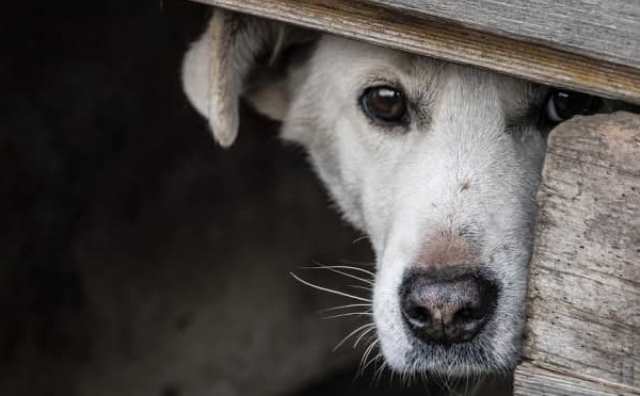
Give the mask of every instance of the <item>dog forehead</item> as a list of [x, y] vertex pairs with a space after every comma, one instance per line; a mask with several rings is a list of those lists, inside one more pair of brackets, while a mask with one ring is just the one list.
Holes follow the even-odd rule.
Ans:
[[325, 34], [319, 43], [312, 62], [312, 72], [316, 78], [326, 78], [326, 83], [345, 88], [353, 88], [358, 89], [368, 83], [381, 83], [385, 82], [401, 85], [409, 91], [415, 87], [428, 85], [427, 82], [431, 81], [434, 73], [443, 62], [405, 52], [358, 41]]
[[526, 110], [531, 104], [539, 102], [546, 91], [543, 87], [521, 79], [471, 66], [456, 64], [431, 58], [332, 35], [324, 35], [318, 45], [314, 58], [314, 71], [318, 78], [326, 79], [327, 84], [335, 84], [342, 87], [355, 87], [364, 81], [389, 80], [397, 80], [403, 84], [408, 91], [419, 91], [424, 90], [443, 91], [447, 80], [455, 80], [467, 90], [473, 90], [482, 95], [495, 94], [503, 106], [504, 111], [510, 113], [518, 113]]
[[383, 66], [388, 66], [398, 70], [408, 65], [408, 60], [413, 56], [408, 53], [359, 41], [328, 34], [322, 36], [317, 48], [315, 62], [322, 64], [323, 67], [330, 65], [341, 68], [349, 66], [342, 71], [348, 73], [354, 70], [357, 71], [364, 67], [368, 67], [376, 65]]

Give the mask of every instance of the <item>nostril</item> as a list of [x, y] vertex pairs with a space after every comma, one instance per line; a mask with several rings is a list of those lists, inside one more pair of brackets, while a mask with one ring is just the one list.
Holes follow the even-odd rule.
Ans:
[[453, 323], [457, 322], [462, 323], [483, 319], [486, 315], [486, 311], [480, 307], [471, 307], [467, 306], [463, 307], [453, 314]]
[[477, 319], [478, 315], [476, 311], [470, 308], [463, 308], [454, 314], [454, 321], [459, 321], [463, 322], [469, 320]]
[[406, 315], [413, 324], [417, 326], [426, 326], [432, 321], [432, 317], [431, 313], [427, 308], [419, 306], [413, 306], [407, 310]]

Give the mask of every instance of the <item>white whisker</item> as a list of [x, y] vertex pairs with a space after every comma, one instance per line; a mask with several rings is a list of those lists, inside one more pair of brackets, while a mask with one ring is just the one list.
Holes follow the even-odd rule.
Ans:
[[352, 279], [360, 281], [367, 284], [371, 286], [373, 286], [373, 281], [360, 277], [350, 274], [346, 272], [335, 269], [332, 267], [303, 267], [303, 269], [325, 269]]
[[[339, 262], [352, 266], [356, 266], [356, 268], [359, 268], [366, 271], [366, 269], [361, 268], [361, 266], [374, 267], [376, 266], [375, 262], [361, 262], [353, 260], [345, 259], [343, 259]], [[373, 272], [370, 273], [373, 275]]]
[[345, 313], [332, 315], [330, 316], [324, 317], [324, 319], [332, 319], [344, 317], [355, 316], [372, 316], [374, 315], [370, 312], [348, 312], [350, 313]]
[[369, 356], [380, 340], [376, 339], [370, 343], [364, 352], [360, 362], [360, 367], [358, 371], [360, 375], [364, 373], [365, 365]]
[[372, 290], [372, 288], [368, 286], [356, 285], [350, 285], [346, 286], [348, 287], [359, 290], [364, 290], [368, 292], [371, 292]]
[[361, 241], [370, 238], [366, 235], [361, 235], [363, 236], [357, 237], [357, 238], [353, 240], [352, 244], [355, 244]]
[[356, 296], [340, 291], [324, 287], [311, 283], [300, 278], [296, 275], [290, 271], [290, 275], [299, 282], [305, 285], [321, 291], [353, 299], [358, 301], [367, 302], [372, 302], [371, 300], [362, 297]]
[[355, 308], [364, 308], [362, 307], [370, 308], [372, 304], [366, 303], [356, 303], [352, 304], [349, 304], [338, 306], [326, 308], [320, 310], [319, 313], [325, 313], [344, 309]]
[[382, 380], [382, 376], [387, 365], [386, 361], [383, 359], [379, 367], [377, 368], [373, 378], [374, 383], [378, 386], [379, 386]]
[[332, 351], [334, 352], [338, 349], [349, 339], [360, 331], [365, 330], [365, 332], [369, 332], [368, 328], [370, 327], [374, 327], [376, 326], [372, 323], [368, 323], [359, 327], [352, 331], [346, 336], [334, 347]]
[[367, 362], [365, 364], [362, 370], [365, 371], [371, 364], [377, 360], [382, 359], [382, 354], [378, 353]]
[[367, 348], [362, 355], [362, 359], [360, 359], [360, 367], [358, 370], [359, 375], [360, 375], [364, 374], [364, 370], [368, 367], [367, 360], [368, 358], [371, 353], [375, 348], [378, 343], [379, 340], [377, 338], [371, 342]]
[[344, 265], [336, 265], [330, 266], [322, 265], [316, 262], [315, 261], [316, 266], [307, 267], [303, 267], [303, 269], [323, 269], [331, 271], [351, 278], [359, 280], [364, 282], [373, 284], [372, 279], [366, 279], [347, 273], [341, 270], [350, 270], [362, 273], [372, 277], [373, 278], [375, 277], [375, 273], [359, 267]]
[[375, 325], [373, 325], [373, 326], [362, 333], [356, 340], [353, 346], [354, 349], [358, 347], [359, 344], [366, 335], [372, 331], [376, 330], [375, 329]]

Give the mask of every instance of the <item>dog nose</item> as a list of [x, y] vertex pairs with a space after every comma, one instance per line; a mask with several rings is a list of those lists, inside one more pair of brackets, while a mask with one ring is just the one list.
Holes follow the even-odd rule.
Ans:
[[473, 339], [479, 332], [492, 315], [497, 301], [497, 289], [494, 283], [478, 275], [464, 275], [452, 277], [430, 275], [417, 273], [405, 278], [401, 290], [401, 308], [404, 319], [414, 335], [419, 339], [427, 343], [446, 344], [462, 343]]

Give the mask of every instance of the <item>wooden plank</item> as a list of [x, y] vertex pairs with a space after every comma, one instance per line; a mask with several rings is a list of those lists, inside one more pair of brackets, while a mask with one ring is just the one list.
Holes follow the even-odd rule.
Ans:
[[640, 116], [628, 113], [576, 118], [559, 126], [550, 136], [542, 183], [538, 193], [539, 210], [534, 253], [531, 263], [529, 286], [529, 305], [525, 357], [536, 365], [634, 388], [640, 388]]
[[523, 363], [516, 370], [514, 385], [514, 396], [565, 396], [570, 395], [593, 396], [640, 396], [640, 390], [614, 384], [604, 383], [596, 379], [584, 378], [577, 377], [575, 373], [554, 371], [536, 366], [530, 363]]
[[[537, 43], [523, 41], [493, 33], [476, 30], [435, 17], [426, 18], [427, 13], [408, 13], [376, 5], [369, 1], [293, 0], [195, 0], [200, 2], [354, 38], [406, 51], [485, 68], [541, 83], [582, 91], [602, 96], [640, 104], [640, 69], [561, 50]], [[629, 45], [635, 45], [638, 39]]]
[[435, 16], [482, 31], [545, 44], [560, 49], [638, 68], [640, 67], [640, 2], [636, 0], [608, 0], [604, 1], [574, 0], [448, 0], [369, 0], [368, 2], [406, 12], [422, 15]]

